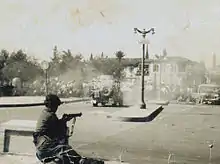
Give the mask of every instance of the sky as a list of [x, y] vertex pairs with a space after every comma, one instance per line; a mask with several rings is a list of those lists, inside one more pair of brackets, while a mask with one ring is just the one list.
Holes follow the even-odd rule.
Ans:
[[180, 56], [199, 61], [204, 60], [207, 66], [212, 66], [212, 54], [215, 53], [217, 57], [217, 63], [220, 64], [220, 0], [214, 0], [150, 0], [66, 0], [1, 0], [0, 11], [0, 49], [4, 48], [10, 51], [21, 49], [25, 50], [29, 54], [41, 59], [49, 59], [52, 55], [52, 50], [55, 45], [61, 50], [71, 49], [73, 53], [81, 53], [87, 58], [92, 52], [94, 55], [103, 53], [109, 56], [113, 55], [115, 51], [120, 50], [124, 51], [127, 57], [141, 57], [142, 50], [140, 44], [141, 36], [134, 33], [133, 28], [145, 29], [155, 28], [155, 35], [149, 34], [147, 38], [149, 45], [149, 51], [151, 58], [156, 54], [160, 54], [165, 47], [169, 56]]

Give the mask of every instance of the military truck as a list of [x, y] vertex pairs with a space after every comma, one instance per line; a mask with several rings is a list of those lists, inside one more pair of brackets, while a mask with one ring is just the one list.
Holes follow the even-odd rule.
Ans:
[[106, 87], [106, 86], [101, 89], [99, 89], [93, 90], [91, 97], [92, 97], [92, 103], [94, 107], [98, 106], [98, 104], [102, 104], [100, 105], [105, 106], [111, 104], [113, 106], [123, 106], [123, 93], [120, 89], [120, 83], [116, 81], [115, 80], [112, 86], [113, 87]]

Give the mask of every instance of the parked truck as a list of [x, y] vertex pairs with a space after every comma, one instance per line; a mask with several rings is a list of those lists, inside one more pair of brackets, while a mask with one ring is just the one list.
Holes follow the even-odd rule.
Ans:
[[121, 90], [120, 86], [120, 82], [115, 80], [112, 85], [113, 86], [109, 87], [104, 86], [104, 87], [99, 89], [95, 89], [93, 90], [91, 95], [92, 99], [92, 102], [93, 106], [98, 106], [100, 103], [103, 106], [109, 105], [116, 106], [123, 106], [123, 92]]

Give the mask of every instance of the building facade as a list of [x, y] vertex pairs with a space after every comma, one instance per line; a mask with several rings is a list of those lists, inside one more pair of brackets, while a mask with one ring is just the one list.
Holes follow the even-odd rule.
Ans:
[[[204, 83], [204, 78], [205, 68], [199, 63], [180, 57], [166, 57], [165, 59], [161, 60], [153, 60], [149, 62], [149, 75], [146, 76], [145, 80], [150, 82], [151, 83], [156, 87], [160, 86], [160, 84], [162, 84], [170, 86], [178, 86], [183, 87], [187, 86], [198, 85]], [[136, 77], [136, 74], [138, 70], [140, 74], [140, 67], [128, 66], [125, 70], [126, 76], [127, 78], [132, 77]]]

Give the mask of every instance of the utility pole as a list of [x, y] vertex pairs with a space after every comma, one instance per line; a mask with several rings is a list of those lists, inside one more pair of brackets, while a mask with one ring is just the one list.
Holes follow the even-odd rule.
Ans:
[[42, 62], [42, 67], [45, 73], [45, 94], [48, 95], [48, 73], [49, 63], [45, 61]]
[[[141, 84], [141, 99], [142, 103], [140, 107], [140, 109], [146, 109], [146, 104], [144, 100], [144, 77], [145, 73], [144, 69], [145, 61], [145, 44], [143, 41], [142, 47], [143, 51], [142, 60], [142, 70], [141, 79], [142, 77]], [[147, 34], [151, 32], [153, 35], [155, 32], [154, 28], [152, 28], [147, 31], [145, 29], [141, 30], [137, 29], [139, 28], [134, 28], [134, 32], [137, 33], [137, 32], [142, 35], [143, 39], [147, 38], [146, 37], [146, 33]], [[146, 57], [148, 61], [149, 58], [148, 53], [148, 45], [147, 48], [147, 53]]]

